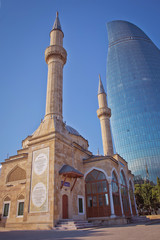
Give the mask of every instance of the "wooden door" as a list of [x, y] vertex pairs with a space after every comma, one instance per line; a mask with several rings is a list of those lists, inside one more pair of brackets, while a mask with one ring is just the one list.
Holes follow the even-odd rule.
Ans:
[[62, 215], [63, 219], [68, 219], [68, 197], [65, 193], [62, 197]]

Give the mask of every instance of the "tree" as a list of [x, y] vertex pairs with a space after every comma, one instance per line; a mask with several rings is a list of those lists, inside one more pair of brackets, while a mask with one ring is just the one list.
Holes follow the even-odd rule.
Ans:
[[137, 207], [137, 208], [139, 215], [142, 215], [143, 214], [143, 210], [144, 202], [142, 195], [142, 188], [140, 184], [135, 184], [135, 196]]
[[158, 177], [157, 180], [157, 185], [155, 186], [150, 183], [151, 182], [146, 182], [142, 184], [135, 184], [135, 195], [137, 206], [137, 210], [138, 208], [139, 215], [151, 215], [154, 211], [156, 215], [158, 210], [158, 209], [160, 206], [160, 180]]

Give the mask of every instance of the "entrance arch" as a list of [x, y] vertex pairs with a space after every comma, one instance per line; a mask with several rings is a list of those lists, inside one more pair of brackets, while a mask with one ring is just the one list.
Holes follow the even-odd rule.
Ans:
[[68, 197], [65, 193], [62, 197], [62, 218], [64, 219], [68, 219]]
[[110, 204], [109, 187], [107, 180], [104, 173], [100, 171], [94, 169], [86, 176], [85, 181], [86, 200], [87, 212], [87, 217], [90, 218], [95, 217], [99, 217], [110, 216], [111, 214]]

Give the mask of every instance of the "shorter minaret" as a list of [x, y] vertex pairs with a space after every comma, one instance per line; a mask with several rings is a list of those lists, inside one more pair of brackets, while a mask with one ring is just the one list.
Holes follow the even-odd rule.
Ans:
[[101, 128], [102, 137], [103, 147], [104, 155], [113, 155], [113, 148], [111, 132], [110, 125], [111, 110], [112, 109], [108, 108], [107, 102], [106, 95], [103, 85], [101, 81], [101, 78], [99, 74], [99, 80], [98, 97], [99, 108], [97, 111], [97, 115], [100, 120]]

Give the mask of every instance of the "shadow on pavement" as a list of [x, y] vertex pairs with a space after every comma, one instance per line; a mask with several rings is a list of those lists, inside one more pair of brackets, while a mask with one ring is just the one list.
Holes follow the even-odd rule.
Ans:
[[68, 240], [70, 239], [75, 240], [84, 239], [89, 237], [92, 238], [92, 236], [97, 237], [96, 239], [98, 240], [99, 237], [103, 237], [111, 234], [104, 233], [102, 228], [94, 228], [92, 229], [77, 230], [67, 231], [60, 231], [48, 230], [24, 231], [16, 231], [0, 232], [0, 240], [48, 240], [61, 239]]
[[[149, 227], [149, 226], [143, 223], [144, 224], [137, 224], [133, 223], [135, 224], [120, 225], [112, 226], [104, 226], [87, 229], [79, 230], [66, 231], [46, 230], [32, 230], [28, 231], [22, 230], [18, 231], [14, 231], [0, 232], [0, 240], [52, 240], [56, 239], [71, 240], [79, 240], [86, 239], [91, 240], [95, 239], [96, 240], [103, 239], [107, 239], [108, 236], [110, 240], [113, 236], [115, 231], [111, 231], [111, 228], [117, 228], [116, 233], [117, 231], [119, 232], [121, 227], [122, 228], [126, 228], [126, 231], [128, 231], [127, 228], [130, 228], [129, 232], [130, 231], [135, 231], [134, 229], [132, 230], [131, 229], [135, 227], [142, 225], [145, 227], [145, 225]], [[156, 225], [160, 225], [160, 222], [153, 224]]]

